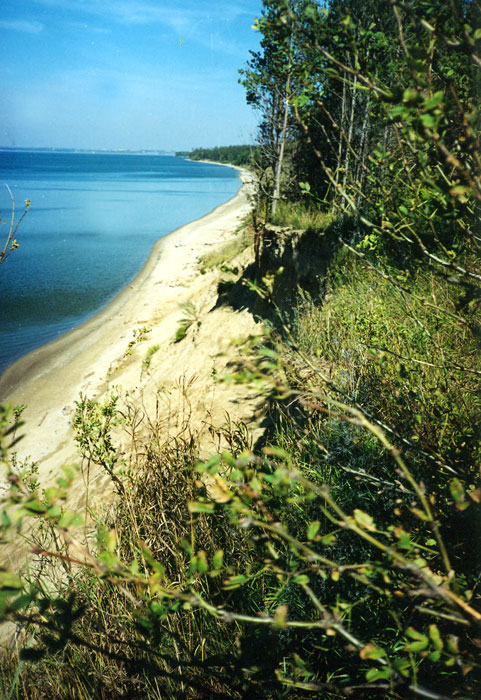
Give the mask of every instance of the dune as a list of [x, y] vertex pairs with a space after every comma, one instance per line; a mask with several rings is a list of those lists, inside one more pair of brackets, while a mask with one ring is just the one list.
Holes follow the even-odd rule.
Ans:
[[[104, 401], [114, 392], [133, 410], [138, 411], [147, 422], [155, 420], [164, 439], [189, 423], [189, 429], [206, 435], [205, 450], [209, 450], [209, 438], [214, 448], [212, 425], [220, 426], [229, 415], [229, 420], [249, 421], [262, 410], [258, 396], [246, 387], [228, 387], [215, 381], [236, 354], [236, 341], [260, 332], [259, 326], [247, 310], [237, 311], [224, 307], [216, 308], [218, 271], [214, 270], [202, 276], [199, 271], [198, 256], [231, 238], [251, 209], [249, 198], [252, 188], [251, 175], [243, 169], [240, 173], [243, 184], [236, 196], [200, 219], [183, 226], [157, 242], [145, 266], [135, 279], [95, 317], [62, 337], [20, 359], [0, 377], [0, 401], [24, 406], [22, 436], [16, 448], [17, 463], [35, 464], [40, 485], [48, 485], [59, 475], [62, 465], [81, 462], [75, 441], [72, 420], [81, 394], [97, 401]], [[180, 305], [188, 302], [195, 308], [196, 318], [185, 339], [178, 343], [172, 341], [183, 313]], [[101, 472], [89, 474], [89, 489], [102, 501], [109, 490], [109, 479]], [[72, 505], [80, 505], [85, 498], [85, 488], [76, 486]], [[152, 346], [149, 367], [143, 361]], [[134, 331], [141, 331], [144, 342], [134, 336]]]

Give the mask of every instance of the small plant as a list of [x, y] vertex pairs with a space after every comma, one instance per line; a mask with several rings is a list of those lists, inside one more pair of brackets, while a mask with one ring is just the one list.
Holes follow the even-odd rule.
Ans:
[[144, 359], [142, 363], [143, 370], [147, 370], [150, 366], [153, 355], [160, 349], [160, 345], [159, 344], [155, 344], [150, 347], [149, 348]]
[[309, 206], [302, 202], [291, 202], [280, 200], [277, 204], [276, 211], [272, 221], [273, 225], [294, 227], [293, 229], [322, 231], [328, 228], [335, 218], [332, 213], [325, 212], [314, 206]]
[[[8, 191], [12, 202], [12, 209], [10, 225], [6, 240], [3, 249], [0, 249], [0, 264], [2, 264], [11, 253], [19, 247], [16, 236], [19, 226], [29, 210], [31, 203], [29, 199], [25, 199], [25, 208], [23, 213], [15, 224], [15, 201], [10, 188], [6, 185]], [[2, 220], [0, 215], [0, 224], [7, 223]]]
[[133, 334], [134, 338], [129, 342], [127, 349], [124, 355], [125, 357], [132, 354], [134, 346], [138, 343], [145, 341], [147, 337], [147, 334], [151, 332], [151, 328], [147, 326], [142, 326], [141, 328], [133, 330]]
[[177, 343], [185, 338], [190, 327], [195, 323], [198, 329], [201, 324], [199, 316], [199, 311], [196, 307], [193, 302], [189, 301], [179, 305], [179, 307], [184, 311], [184, 316], [180, 321], [174, 337], [174, 342]]
[[80, 453], [87, 462], [89, 468], [91, 463], [100, 466], [108, 473], [114, 483], [119, 494], [123, 494], [124, 488], [114, 471], [119, 462], [117, 448], [113, 445], [111, 430], [118, 420], [118, 410], [117, 406], [119, 397], [113, 393], [102, 405], [81, 394], [80, 400], [76, 402], [76, 408], [73, 423], [76, 434], [75, 440], [79, 448]]

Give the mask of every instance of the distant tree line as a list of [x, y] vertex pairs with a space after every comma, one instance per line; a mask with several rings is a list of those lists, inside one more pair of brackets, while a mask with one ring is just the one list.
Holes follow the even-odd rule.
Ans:
[[183, 157], [187, 157], [192, 160], [199, 161], [205, 160], [214, 161], [220, 163], [226, 163], [239, 166], [251, 165], [259, 146], [241, 145], [226, 146], [210, 148], [196, 148], [190, 152], [186, 151], [182, 151], [176, 152], [176, 156]]

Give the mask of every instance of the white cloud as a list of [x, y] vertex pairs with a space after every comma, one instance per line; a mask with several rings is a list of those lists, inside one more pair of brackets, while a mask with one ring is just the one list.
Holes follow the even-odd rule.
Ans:
[[0, 27], [1, 29], [17, 31], [32, 34], [36, 34], [41, 33], [44, 29], [44, 25], [37, 21], [15, 20], [8, 21], [6, 20], [0, 20]]

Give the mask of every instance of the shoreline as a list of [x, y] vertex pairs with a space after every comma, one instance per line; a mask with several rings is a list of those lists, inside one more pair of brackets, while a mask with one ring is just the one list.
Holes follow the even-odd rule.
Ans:
[[[94, 342], [103, 325], [114, 314], [121, 311], [123, 305], [131, 301], [134, 295], [140, 292], [142, 286], [154, 272], [163, 255], [168, 254], [172, 247], [182, 247], [188, 243], [184, 240], [187, 236], [189, 244], [194, 236], [196, 228], [207, 224], [224, 214], [246, 198], [252, 178], [247, 170], [238, 166], [225, 165], [239, 172], [240, 186], [235, 195], [203, 216], [181, 226], [158, 239], [154, 244], [146, 262], [133, 279], [129, 282], [99, 311], [95, 315], [69, 331], [21, 357], [9, 366], [0, 376], [0, 403], [10, 402], [12, 397], [21, 392], [21, 386], [53, 369], [57, 354], [71, 352], [79, 354], [89, 338]], [[209, 161], [209, 164], [226, 165]]]
[[[236, 318], [214, 322], [212, 311], [217, 299], [217, 273], [199, 274], [198, 256], [230, 239], [251, 210], [250, 195], [253, 180], [251, 174], [240, 169], [241, 185], [236, 195], [201, 218], [184, 225], [158, 240], [142, 270], [104, 309], [83, 324], [16, 361], [0, 378], [0, 399], [14, 406], [24, 406], [22, 436], [15, 448], [16, 461], [19, 466], [35, 464], [40, 483], [45, 485], [58, 476], [62, 464], [80, 463], [72, 425], [76, 406], [81, 394], [100, 402], [119, 390], [130, 396], [140, 396], [143, 406], [155, 406], [155, 396], [167, 386], [173, 397], [186, 376], [200, 377], [193, 393], [198, 399], [199, 425], [204, 425], [206, 415], [213, 415], [214, 398], [224, 391], [215, 387], [211, 376], [213, 364], [223, 362], [215, 359], [235, 337], [255, 331], [255, 325], [249, 313], [234, 313]], [[183, 313], [181, 305], [192, 301], [206, 314], [201, 333], [192, 337], [193, 342], [171, 343]], [[151, 343], [160, 346], [148, 373], [144, 373], [142, 359]], [[130, 351], [133, 331], [146, 326], [150, 327], [146, 343], [136, 343]], [[238, 409], [226, 392], [218, 416], [221, 420], [225, 411]], [[183, 410], [179, 402], [177, 410], [169, 409], [172, 422]], [[200, 337], [212, 321], [209, 337], [201, 343]], [[248, 401], [242, 410], [248, 410]]]

